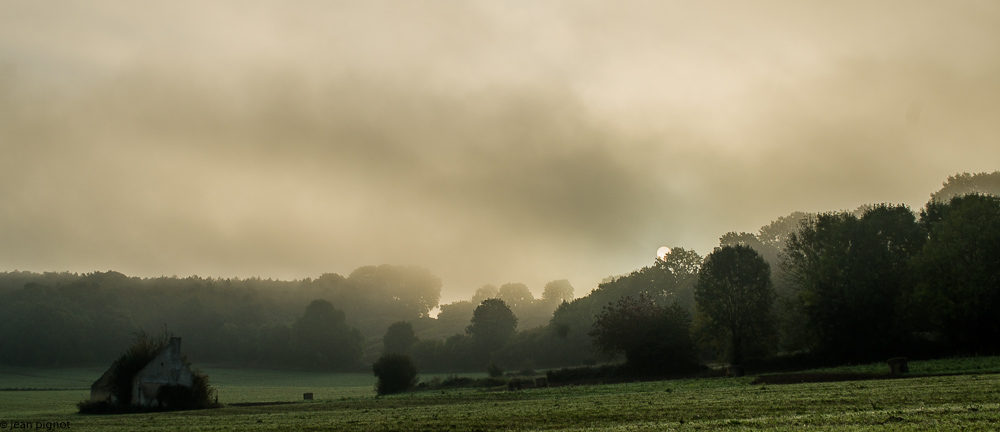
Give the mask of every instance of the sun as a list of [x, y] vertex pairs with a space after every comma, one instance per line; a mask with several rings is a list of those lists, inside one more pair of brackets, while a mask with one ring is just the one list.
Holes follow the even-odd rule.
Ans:
[[667, 257], [666, 256], [670, 254], [671, 250], [668, 246], [662, 246], [657, 249], [656, 253], [658, 258], [662, 260], [663, 260]]

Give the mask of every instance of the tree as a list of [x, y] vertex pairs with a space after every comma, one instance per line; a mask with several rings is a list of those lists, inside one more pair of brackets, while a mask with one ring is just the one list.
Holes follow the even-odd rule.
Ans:
[[948, 177], [941, 189], [931, 194], [931, 201], [939, 203], [948, 203], [952, 198], [970, 194], [987, 194], [995, 196], [1000, 196], [1000, 171], [995, 171], [992, 173], [963, 173]]
[[752, 247], [771, 265], [771, 279], [777, 295], [775, 312], [778, 329], [778, 337], [779, 349], [788, 352], [802, 351], [812, 346], [812, 341], [806, 325], [807, 318], [800, 297], [798, 286], [788, 280], [781, 265], [782, 257], [788, 241], [792, 234], [797, 233], [801, 226], [816, 216], [801, 212], [794, 212], [786, 216], [781, 217], [760, 228], [756, 237], [760, 245], [756, 246], [752, 243], [747, 244]]
[[364, 352], [364, 339], [360, 331], [347, 325], [344, 312], [337, 309], [327, 300], [318, 299], [311, 302], [306, 308], [304, 315], [293, 325], [290, 343], [298, 358], [296, 362], [305, 367], [327, 370], [352, 370], [359, 366]]
[[565, 279], [549, 281], [543, 289], [542, 297], [542, 301], [550, 304], [557, 305], [563, 302], [568, 302], [573, 300], [574, 296], [574, 289], [568, 280]]
[[769, 265], [751, 246], [741, 245], [719, 247], [707, 256], [700, 270], [695, 292], [698, 310], [707, 317], [708, 328], [711, 333], [729, 342], [731, 359], [732, 364], [742, 364], [747, 345], [752, 344], [752, 338], [761, 338], [774, 332], [772, 307], [776, 296], [771, 282]]
[[445, 336], [457, 333], [463, 333], [465, 329], [468, 325], [478, 304], [474, 304], [469, 301], [459, 301], [446, 304], [440, 306], [440, 311], [436, 318], [437, 324], [435, 336]]
[[607, 304], [614, 304], [623, 298], [645, 296], [659, 305], [672, 307], [675, 303], [690, 316], [694, 306], [693, 288], [702, 259], [695, 251], [675, 246], [663, 259], [657, 258], [652, 265], [641, 268], [623, 276], [609, 278], [601, 282], [598, 287], [587, 295], [559, 305], [549, 322], [550, 331], [560, 339], [560, 349], [567, 353], [564, 358], [580, 361], [594, 361], [593, 355], [595, 351], [590, 333], [594, 326], [595, 318]]
[[494, 298], [498, 298], [498, 289], [493, 285], [489, 284], [485, 284], [477, 289], [471, 300], [474, 305], [480, 305], [484, 300]]
[[643, 293], [649, 294], [651, 299], [661, 304], [671, 304], [676, 302], [690, 312], [694, 306], [693, 287], [703, 258], [694, 251], [675, 246], [665, 258], [657, 258], [652, 265], [634, 271], [629, 274], [603, 282], [587, 298], [598, 312], [602, 306], [627, 296], [636, 297]]
[[372, 371], [377, 378], [376, 391], [378, 395], [384, 395], [398, 393], [402, 392], [416, 385], [418, 373], [416, 367], [411, 359], [406, 355], [395, 353], [384, 353], [372, 366]]
[[926, 235], [907, 206], [882, 205], [869, 207], [860, 217], [846, 212], [821, 214], [789, 238], [783, 267], [790, 280], [798, 285], [809, 328], [817, 338], [818, 349], [843, 360], [860, 361], [883, 357], [901, 348], [905, 336], [906, 300], [912, 290], [913, 281], [910, 260], [922, 248]]
[[691, 318], [689, 313], [676, 303], [669, 306], [660, 306], [647, 294], [641, 294], [637, 297], [628, 296], [620, 299], [615, 303], [607, 305], [596, 318], [590, 333], [595, 348], [601, 352], [610, 355], [624, 354], [627, 366], [636, 372], [657, 374], [687, 372], [697, 367], [694, 344], [690, 335]]
[[485, 355], [501, 347], [515, 332], [518, 320], [504, 301], [499, 299], [486, 299], [475, 309], [470, 324], [466, 330]]
[[703, 258], [693, 250], [688, 250], [681, 247], [674, 247], [665, 257], [656, 259], [650, 273], [653, 289], [649, 292], [658, 293], [663, 297], [662, 304], [676, 303], [691, 313], [695, 305], [693, 289], [698, 276], [698, 272], [703, 262]]
[[497, 293], [497, 298], [502, 299], [511, 309], [517, 309], [530, 306], [534, 299], [532, 294], [526, 285], [522, 283], [508, 283], [500, 286], [500, 287]]
[[946, 204], [931, 202], [921, 216], [929, 228], [929, 237], [921, 252], [914, 260], [914, 266], [919, 277], [916, 296], [922, 306], [922, 315], [929, 318], [932, 330], [941, 331], [958, 350], [970, 353], [1000, 352], [1000, 322], [995, 315], [1000, 306], [1000, 214], [1000, 198], [986, 195], [967, 195], [953, 198]]
[[384, 353], [401, 353], [405, 352], [414, 344], [418, 341], [417, 337], [410, 322], [401, 321], [391, 324], [383, 337]]
[[364, 307], [368, 309], [365, 313], [419, 318], [428, 316], [429, 312], [437, 306], [440, 298], [441, 280], [427, 269], [413, 266], [380, 265], [360, 267], [350, 274], [347, 280], [355, 292], [361, 294]]

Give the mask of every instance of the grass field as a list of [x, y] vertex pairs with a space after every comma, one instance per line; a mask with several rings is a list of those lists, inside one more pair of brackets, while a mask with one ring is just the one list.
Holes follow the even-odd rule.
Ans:
[[317, 400], [284, 405], [235, 407], [201, 411], [100, 416], [75, 415], [75, 403], [87, 396], [87, 386], [96, 376], [88, 369], [56, 370], [0, 368], [0, 388], [30, 388], [36, 390], [0, 391], [0, 423], [0, 429], [8, 430], [16, 422], [62, 425], [71, 430], [531, 430], [869, 430], [995, 430], [1000, 421], [1000, 374], [994, 374], [1000, 361], [994, 358], [911, 363], [912, 373], [954, 373], [957, 368], [972, 368], [974, 374], [847, 382], [780, 385], [754, 385], [751, 377], [733, 379], [715, 378], [588, 386], [569, 386], [511, 392], [470, 389], [418, 392], [386, 397], [373, 397], [371, 376], [206, 368], [219, 390], [221, 403], [301, 400], [301, 392], [313, 391]]

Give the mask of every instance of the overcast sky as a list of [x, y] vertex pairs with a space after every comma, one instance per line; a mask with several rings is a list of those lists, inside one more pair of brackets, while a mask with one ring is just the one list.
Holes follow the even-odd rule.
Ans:
[[142, 2], [0, 1], [0, 270], [91, 272], [113, 270], [136, 276], [306, 278], [372, 264], [412, 264], [426, 267], [443, 279], [443, 301], [467, 298], [479, 285], [524, 282], [538, 295], [546, 281], [567, 278], [583, 296], [603, 278], [652, 264], [658, 245], [681, 246], [707, 255], [726, 231], [752, 231], [789, 212], [852, 209], [867, 203], [904, 203], [918, 210], [950, 174], [1000, 170], [1000, 3], [993, 1], [722, 2], [614, 1], [448, 1]]

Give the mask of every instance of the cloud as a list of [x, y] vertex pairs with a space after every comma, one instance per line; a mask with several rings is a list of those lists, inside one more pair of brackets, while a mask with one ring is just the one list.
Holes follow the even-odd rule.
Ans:
[[920, 206], [949, 174], [997, 169], [1000, 103], [999, 12], [993, 3], [971, 2], [945, 7], [913, 2], [815, 5], [775, 2], [746, 7], [733, 3], [571, 2], [544, 3], [440, 2], [298, 3], [295, 8], [272, 3], [68, 4], [56, 11], [22, 1], [0, 5], [0, 201], [0, 260], [10, 269], [91, 271], [113, 269], [136, 275], [184, 274], [302, 278], [378, 263], [422, 264], [444, 278], [446, 299], [461, 298], [483, 283], [527, 282], [537, 292], [547, 280], [568, 278], [585, 294], [603, 277], [649, 264], [658, 245], [680, 246], [706, 253], [726, 231], [750, 231], [793, 211], [836, 210], [882, 200]]

